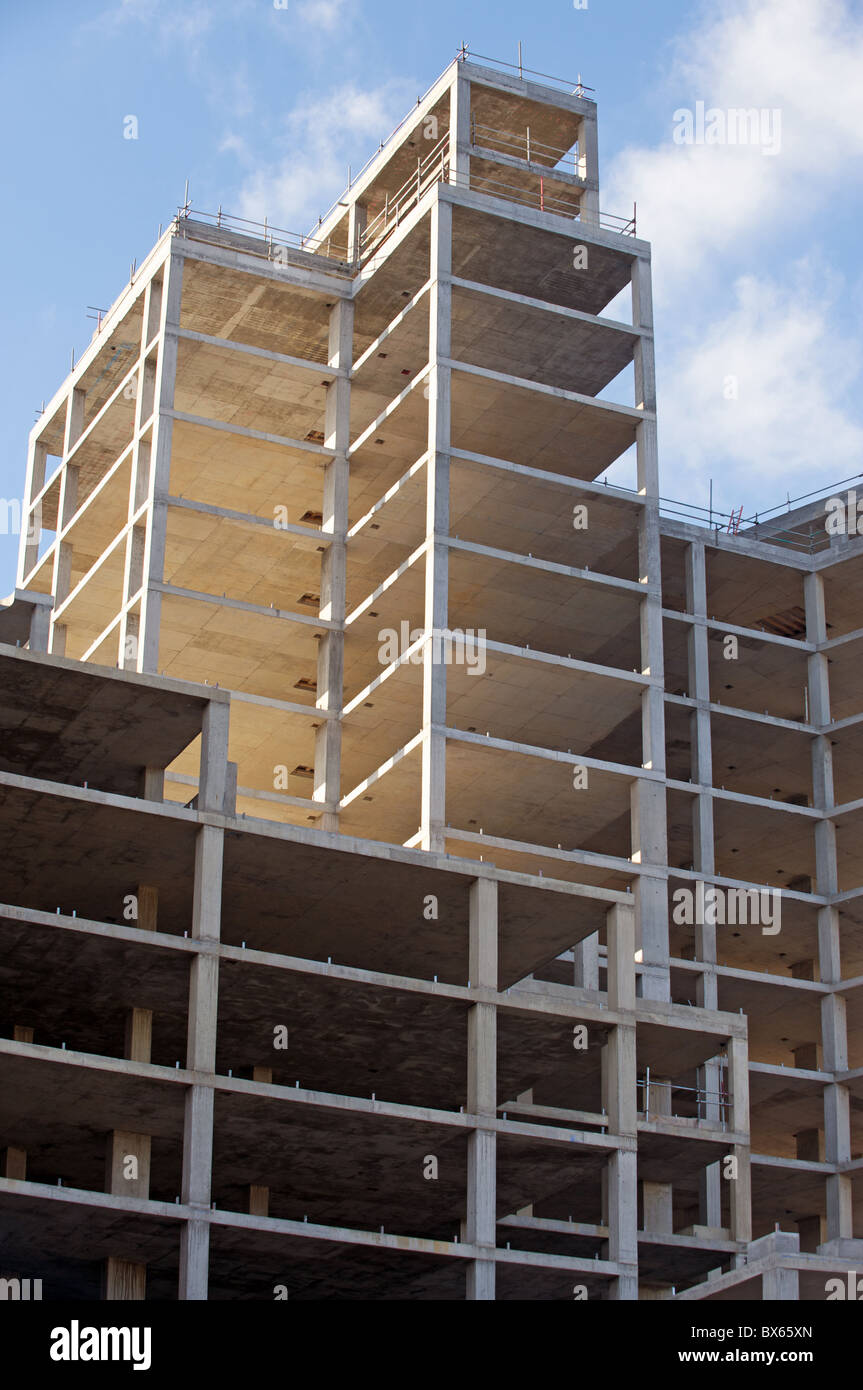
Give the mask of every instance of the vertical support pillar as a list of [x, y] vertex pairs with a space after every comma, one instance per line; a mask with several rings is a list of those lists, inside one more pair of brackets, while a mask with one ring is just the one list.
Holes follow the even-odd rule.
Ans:
[[[218, 1001], [218, 956], [203, 952], [194, 956], [190, 969], [187, 1053], [186, 1067], [200, 1076], [187, 1091], [185, 1111], [182, 1188], [182, 1202], [194, 1212], [184, 1225], [181, 1239], [180, 1300], [203, 1300], [207, 1298], [209, 1251], [209, 1214], [211, 1198], [214, 1106], [213, 1076], [215, 1071]], [[218, 826], [201, 825], [196, 843], [192, 938], [217, 943], [220, 936], [224, 831]], [[211, 700], [208, 704], [203, 727], [201, 775], [199, 785], [199, 811], [220, 811], [224, 804], [226, 779], [229, 704]]]
[[585, 938], [573, 947], [573, 984], [577, 987], [592, 991], [599, 991], [599, 941], [598, 933]]
[[159, 332], [162, 296], [162, 280], [154, 277], [144, 287], [142, 325], [136, 374], [134, 378], [134, 414], [129, 492], [127, 510], [127, 523], [130, 527], [126, 537], [121, 611], [118, 633], [118, 665], [124, 669], [138, 670], [140, 638], [140, 613], [130, 610], [131, 601], [140, 590], [143, 582], [147, 527], [145, 519], [132, 527], [133, 519], [147, 500], [151, 451], [149, 442], [142, 439], [142, 432], [153, 412], [157, 382], [157, 364], [155, 355], [147, 356], [147, 349]]
[[444, 636], [448, 621], [448, 564], [451, 368], [447, 365], [450, 354], [451, 301], [452, 205], [440, 197], [440, 187], [431, 207], [431, 239], [429, 313], [429, 392], [425, 554], [425, 581], [423, 674], [422, 777], [420, 843], [425, 850], [443, 851], [445, 845], [446, 717], [446, 665], [449, 647]]
[[762, 1277], [762, 1301], [770, 1301], [793, 1302], [799, 1301], [799, 1272], [795, 1269], [776, 1268], [765, 1271]]
[[[146, 1199], [149, 1195], [151, 1160], [151, 1136], [147, 1134], [116, 1130], [108, 1135], [106, 1150], [106, 1167], [105, 1190], [115, 1195]], [[108, 1257], [103, 1273], [104, 1298], [108, 1300], [143, 1300], [146, 1296], [146, 1264], [115, 1257]], [[151, 1058], [152, 1024], [152, 1010], [133, 1007], [126, 1014], [124, 1046], [124, 1056], [127, 1060], [149, 1063]]]
[[[26, 1149], [16, 1146], [9, 1146], [2, 1150], [2, 1161], [0, 1161], [0, 1172], [4, 1178], [26, 1181], [27, 1153]], [[13, 1041], [33, 1044], [34, 1038], [34, 1029], [28, 1026], [20, 1025], [13, 1025]]]
[[367, 206], [356, 201], [351, 204], [348, 215], [348, 258], [357, 266], [363, 257], [363, 239], [366, 230], [368, 218], [368, 211]]
[[[479, 1121], [468, 1137], [467, 1173], [466, 1240], [483, 1251], [483, 1255], [468, 1265], [466, 1296], [468, 1300], [493, 1300], [495, 1296], [496, 1202], [496, 1132], [481, 1125], [482, 1118], [495, 1119], [497, 1112], [496, 1047], [496, 1004], [478, 1003], [471, 1007], [468, 1018], [468, 1061], [467, 1110]], [[497, 991], [498, 976], [498, 896], [496, 880], [475, 879], [470, 888], [469, 921], [469, 968], [472, 987]]]
[[198, 798], [198, 811], [224, 812], [228, 781], [228, 755], [230, 724], [230, 705], [228, 697], [218, 700], [209, 700], [205, 707], [202, 723], [202, 734]]
[[[653, 1182], [643, 1181], [642, 1186], [643, 1214], [643, 1225], [645, 1230], [668, 1234], [673, 1234], [673, 1186], [671, 1182]], [[651, 1074], [650, 1083], [648, 1120], [654, 1117], [670, 1116], [672, 1112], [672, 1096], [670, 1079], [662, 1077], [655, 1077]]]
[[50, 638], [50, 629], [51, 609], [48, 604], [37, 603], [32, 606], [28, 640], [28, 647], [31, 652], [47, 652]]
[[616, 1150], [608, 1159], [605, 1184], [607, 1208], [606, 1217], [609, 1231], [608, 1258], [622, 1266], [608, 1294], [612, 1300], [634, 1300], [638, 1298], [637, 1193], [637, 1157], [635, 1145], [637, 1130], [635, 983], [635, 922], [633, 908], [619, 903], [610, 909], [606, 917], [608, 961], [608, 1006], [611, 1011], [629, 1013], [633, 1021], [617, 1025], [610, 1030], [605, 1052], [605, 1103], [609, 1124], [609, 1134], [630, 1140], [629, 1144]]
[[[707, 629], [706, 550], [703, 541], [689, 543], [686, 549], [686, 607], [695, 620], [688, 628], [688, 693], [697, 704], [690, 717], [691, 756], [690, 777], [697, 787], [692, 806], [693, 865], [696, 871], [710, 878], [715, 872], [715, 853], [713, 799], [709, 789], [713, 784], [708, 633]], [[706, 967], [697, 979], [697, 1002], [700, 1007], [718, 1009], [717, 943], [715, 922], [695, 925], [695, 959]], [[699, 1223], [711, 1229], [721, 1229], [721, 1164], [706, 1165], [699, 1178]], [[702, 1112], [704, 1118], [718, 1126], [721, 1118], [719, 1100], [721, 1069], [718, 1059], [711, 1059], [698, 1069], [698, 1084], [704, 1092]]]
[[579, 176], [586, 181], [586, 187], [581, 198], [581, 221], [587, 226], [598, 228], [600, 223], [599, 196], [598, 126], [595, 107], [592, 112], [584, 113], [579, 126]]
[[[732, 1131], [749, 1133], [749, 1107], [748, 1046], [745, 1038], [734, 1037], [728, 1040], [727, 1046], [730, 1101], [730, 1126]], [[736, 1160], [736, 1175], [730, 1179], [730, 1215], [732, 1239], [748, 1242], [752, 1239], [751, 1189], [750, 1170], [750, 1149], [748, 1143], [734, 1145], [733, 1155]]]
[[344, 633], [346, 609], [346, 540], [348, 524], [350, 417], [350, 379], [353, 345], [353, 302], [344, 299], [337, 301], [330, 314], [328, 364], [344, 373], [330, 382], [327, 391], [325, 417], [325, 448], [333, 450], [333, 457], [325, 467], [322, 529], [331, 537], [321, 561], [320, 617], [339, 625], [336, 630], [326, 630], [318, 645], [316, 708], [328, 713], [316, 732], [313, 799], [337, 808], [323, 813], [321, 825], [324, 830], [338, 830], [340, 794], [341, 714], [343, 699]]
[[471, 83], [463, 64], [458, 62], [449, 92], [450, 96], [449, 129], [449, 181], [463, 188], [470, 187], [471, 112]]
[[[83, 431], [86, 392], [74, 386], [68, 398], [64, 433], [63, 462], [59, 491], [56, 544], [54, 556], [52, 587], [55, 611], [70, 595], [73, 552], [73, 544], [62, 535], [77, 510], [79, 471], [77, 465], [69, 462], [69, 456]], [[49, 646], [51, 653], [64, 655], [66, 644], [66, 624], [52, 615]]]
[[[646, 589], [640, 613], [642, 672], [652, 678], [642, 697], [642, 765], [646, 769], [665, 774], [664, 683], [658, 472], [652, 299], [649, 258], [637, 257], [632, 264], [633, 325], [640, 331], [634, 350], [635, 404], [646, 413], [636, 428], [638, 489], [644, 500], [638, 523], [639, 579]], [[667, 864], [667, 839], [665, 789], [663, 782], [636, 778], [631, 792], [632, 854], [641, 869], [635, 887], [640, 949], [642, 953], [642, 992], [648, 998], [667, 1001], [670, 997], [667, 888], [665, 879], [650, 874], [650, 866]]]
[[[147, 488], [146, 536], [142, 568], [142, 589], [138, 641], [138, 671], [158, 672], [161, 593], [153, 586], [164, 580], [168, 511], [165, 499], [170, 490], [170, 468], [173, 422], [170, 412], [173, 408], [178, 348], [177, 330], [180, 325], [183, 265], [182, 257], [171, 254], [165, 261], [159, 307], [158, 353], [153, 393]], [[141, 405], [142, 416], [147, 406]], [[146, 367], [143, 374], [146, 387]]]
[[2, 1151], [2, 1161], [0, 1161], [0, 1173], [4, 1178], [22, 1181], [26, 1180], [27, 1154], [26, 1149], [16, 1146], [7, 1146]]
[[47, 445], [32, 437], [29, 444], [25, 487], [22, 502], [19, 552], [18, 587], [25, 587], [27, 577], [37, 561], [41, 534], [41, 504], [34, 508], [33, 502], [45, 483], [47, 456]]
[[[831, 740], [825, 733], [814, 736], [811, 745], [813, 804], [822, 813], [815, 825], [816, 884], [819, 895], [830, 895], [839, 891], [835, 823], [829, 816], [835, 803]], [[847, 1087], [835, 1081], [824, 1088], [824, 1131], [825, 1161], [837, 1166], [850, 1160], [851, 1153], [850, 1102]], [[848, 1047], [845, 999], [833, 993], [822, 1000], [821, 1033], [823, 1068], [835, 1074], [848, 1069]], [[826, 1178], [826, 1240], [853, 1237], [853, 1208], [850, 1175], [836, 1171]], [[822, 982], [836, 984], [841, 980], [841, 945], [838, 908], [821, 907], [818, 918], [819, 970]], [[809, 723], [825, 728], [831, 721], [828, 657], [824, 651], [816, 651], [808, 657]], [[822, 643], [828, 640], [824, 580], [819, 572], [804, 575], [804, 593], [808, 642]]]
[[[149, 1197], [151, 1150], [151, 1135], [117, 1130], [107, 1136], [105, 1191], [116, 1196], [144, 1199]], [[146, 1299], [146, 1263], [109, 1256], [103, 1270], [103, 1297], [107, 1300], [125, 1300], [140, 1301]]]

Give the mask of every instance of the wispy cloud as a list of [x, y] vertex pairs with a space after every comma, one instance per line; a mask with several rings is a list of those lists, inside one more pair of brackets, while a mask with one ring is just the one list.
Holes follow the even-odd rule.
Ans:
[[[413, 85], [400, 79], [367, 90], [349, 83], [316, 100], [299, 100], [270, 141], [281, 153], [247, 170], [235, 200], [237, 214], [256, 220], [267, 220], [290, 231], [306, 231], [326, 206], [345, 187], [349, 162], [353, 161], [355, 170], [381, 139], [385, 138], [410, 105], [415, 92]], [[235, 153], [248, 160], [250, 151], [235, 135], [229, 138]]]
[[[691, 469], [722, 474], [724, 489], [750, 504], [766, 481], [772, 495], [778, 482], [796, 472], [829, 483], [860, 456], [863, 445], [863, 412], [848, 380], [860, 358], [838, 329], [839, 309], [851, 289], [829, 269], [830, 222], [818, 219], [833, 199], [847, 196], [847, 180], [863, 162], [863, 15], [842, 0], [739, 0], [718, 12], [711, 10], [678, 42], [657, 101], [666, 103], [666, 136], [654, 146], [627, 148], [610, 164], [602, 203], [617, 212], [637, 198], [639, 232], [653, 242], [663, 482], [665, 492], [691, 484]], [[781, 149], [768, 158], [758, 144], [675, 144], [674, 110], [695, 110], [698, 101], [707, 109], [780, 111]], [[738, 396], [728, 395], [727, 377], [738, 379]]]
[[303, 23], [319, 28], [331, 33], [350, 19], [354, 7], [351, 0], [301, 0], [296, 6], [296, 13]]
[[751, 479], [755, 478], [778, 497], [820, 474], [826, 484], [863, 467], [863, 420], [852, 406], [855, 379], [859, 378], [862, 354], [858, 343], [838, 331], [834, 319], [835, 300], [823, 275], [814, 274], [812, 262], [804, 258], [784, 281], [749, 274], [734, 282], [727, 311], [703, 326], [696, 342], [687, 336], [675, 352], [662, 403], [663, 449], [674, 461], [676, 476], [682, 480], [685, 473], [721, 478], [731, 504], [735, 488], [741, 493], [737, 504], [751, 494]]
[[181, 44], [187, 50], [197, 49], [198, 41], [212, 28], [217, 16], [216, 6], [208, 3], [173, 3], [169, 0], [120, 0], [120, 3], [103, 12], [93, 23], [94, 27], [119, 30], [132, 25], [142, 26], [164, 45]]

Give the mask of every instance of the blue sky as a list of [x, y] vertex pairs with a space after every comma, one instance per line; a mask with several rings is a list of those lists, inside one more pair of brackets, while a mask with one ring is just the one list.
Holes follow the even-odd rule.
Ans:
[[[720, 6], [637, 0], [542, 0], [532, 5], [374, 0], [208, 0], [44, 0], [37, 6], [18, 2], [0, 16], [0, 95], [5, 141], [6, 212], [2, 224], [7, 355], [0, 420], [0, 495], [11, 499], [22, 491], [27, 437], [41, 401], [50, 397], [93, 332], [87, 305], [107, 307], [173, 214], [189, 178], [193, 203], [306, 231], [342, 189], [349, 163], [356, 169], [466, 41], [474, 52], [513, 61], [521, 38], [526, 66], [591, 85], [598, 98], [603, 211], [627, 213], [638, 199], [639, 233], [653, 241], [662, 487], [666, 495], [706, 502], [709, 476], [719, 505], [757, 509], [863, 471], [862, 329], [863, 305], [863, 6], [846, 0], [727, 0]], [[700, 102], [719, 110], [742, 107], [782, 113], [780, 147], [676, 144], [674, 113]], [[0, 535], [0, 594], [13, 585], [17, 537]], [[138, 139], [123, 139], [124, 120], [137, 117]]]

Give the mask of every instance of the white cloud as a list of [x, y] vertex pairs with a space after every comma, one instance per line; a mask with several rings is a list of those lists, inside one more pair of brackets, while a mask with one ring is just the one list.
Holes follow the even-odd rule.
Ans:
[[347, 182], [348, 163], [354, 159], [354, 173], [380, 140], [386, 137], [409, 106], [414, 87], [400, 79], [367, 91], [348, 83], [315, 102], [300, 101], [287, 117], [275, 142], [282, 153], [247, 173], [235, 200], [238, 215], [257, 221], [267, 221], [288, 231], [307, 231], [332, 198], [338, 197]]
[[332, 32], [341, 25], [345, 24], [351, 13], [350, 0], [305, 0], [297, 6], [297, 14], [304, 23]]
[[[863, 19], [840, 0], [745, 0], [678, 42], [677, 56], [663, 86], [667, 94], [667, 137], [658, 147], [628, 147], [612, 162], [602, 201], [609, 211], [622, 211], [637, 199], [639, 232], [654, 242], [657, 256], [656, 287], [659, 302], [673, 296], [698, 268], [710, 270], [713, 257], [726, 250], [740, 250], [743, 236], [762, 237], [781, 220], [799, 219], [851, 160], [863, 158]], [[757, 145], [677, 145], [672, 140], [674, 110], [694, 108], [697, 101], [720, 110], [746, 108], [781, 112], [781, 150], [766, 156]]]
[[96, 28], [120, 28], [129, 23], [141, 24], [153, 32], [164, 45], [180, 44], [186, 47], [196, 47], [198, 41], [212, 26], [215, 16], [213, 4], [204, 3], [183, 4], [177, 0], [121, 0], [120, 5], [102, 14], [93, 23]]
[[859, 470], [863, 456], [863, 425], [851, 417], [843, 404], [861, 368], [861, 348], [837, 332], [831, 320], [832, 297], [825, 293], [823, 272], [806, 260], [798, 262], [788, 283], [747, 275], [734, 283], [732, 307], [710, 324], [694, 350], [692, 342], [682, 342], [669, 366], [661, 416], [663, 454], [673, 461], [677, 481], [696, 473], [722, 480], [729, 509], [735, 486], [742, 492], [737, 505], [749, 495], [753, 476], [766, 483], [777, 501], [787, 488], [805, 491]]
[[[736, 497], [748, 512], [785, 494], [786, 484], [801, 491], [858, 470], [863, 446], [863, 414], [849, 380], [860, 364], [860, 351], [838, 331], [839, 307], [851, 292], [838, 270], [832, 273], [830, 204], [846, 203], [863, 158], [863, 14], [841, 0], [736, 0], [679, 38], [660, 92], [667, 134], [656, 146], [626, 148], [612, 161], [603, 183], [602, 208], [621, 213], [637, 198], [639, 234], [653, 242], [662, 491], [667, 495], [686, 495], [695, 473], [720, 479], [726, 509]], [[673, 143], [674, 112], [702, 101], [706, 108], [781, 111], [781, 150], [766, 156], [758, 145]], [[738, 399], [725, 399], [722, 385], [729, 376], [739, 377]]]

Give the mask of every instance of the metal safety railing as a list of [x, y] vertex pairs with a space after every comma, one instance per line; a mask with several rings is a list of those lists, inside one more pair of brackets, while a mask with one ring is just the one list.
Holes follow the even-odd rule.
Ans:
[[538, 85], [546, 85], [557, 90], [564, 89], [568, 94], [593, 100], [588, 94], [594, 93], [594, 89], [582, 83], [580, 75], [574, 85], [570, 79], [557, 78], [525, 67], [521, 61], [521, 47], [519, 43], [519, 60], [516, 65], [482, 55], [472, 53], [468, 45], [463, 44], [443, 73], [428, 87], [423, 95], [417, 97], [416, 106], [401, 119], [386, 138], [380, 141], [378, 147], [357, 171], [348, 170], [348, 182], [342, 193], [318, 220], [318, 226], [324, 224], [341, 208], [346, 208], [352, 187], [366, 172], [404, 129], [416, 121], [416, 112], [451, 66], [455, 63], [475, 61], [518, 74], [522, 78], [526, 75], [533, 79], [539, 79]]
[[[651, 1102], [653, 1102], [652, 1118], [692, 1118], [709, 1121], [722, 1128], [727, 1128], [730, 1116], [730, 1100], [726, 1077], [726, 1064], [724, 1058], [719, 1058], [718, 1088], [700, 1084], [692, 1087], [653, 1078], [648, 1067], [643, 1078], [638, 1078], [636, 1084], [640, 1102], [640, 1108], [646, 1119], [651, 1119]], [[695, 1109], [695, 1116], [677, 1116], [673, 1109], [673, 1096], [679, 1093], [695, 1098], [688, 1103], [690, 1110]]]
[[478, 123], [472, 117], [470, 130], [471, 144], [497, 153], [511, 156], [554, 169], [568, 159], [572, 159], [573, 173], [577, 176], [579, 172], [579, 146], [577, 141], [565, 148], [551, 146], [535, 139], [529, 126], [524, 127], [524, 132], [514, 132], [486, 126]]
[[782, 512], [789, 512], [810, 502], [837, 494], [839, 490], [852, 484], [860, 484], [861, 474], [845, 478], [827, 487], [820, 487], [793, 499], [787, 496], [785, 501], [745, 517], [742, 516], [742, 507], [727, 512], [715, 507], [711, 503], [708, 507], [660, 496], [660, 513], [671, 518], [707, 527], [717, 535], [721, 532], [769, 542], [814, 554], [830, 545], [830, 538], [822, 518], [812, 518], [784, 528], [776, 524]]
[[392, 196], [386, 194], [384, 205], [380, 210], [367, 224], [359, 238], [360, 261], [364, 260], [400, 223], [411, 209], [416, 206], [427, 189], [438, 182], [447, 182], [449, 177], [449, 131], [436, 142], [425, 158], [418, 158], [416, 170]]
[[278, 260], [289, 251], [302, 251], [349, 264], [348, 246], [335, 242], [331, 236], [317, 237], [314, 232], [307, 234], [294, 233], [270, 224], [266, 217], [260, 222], [225, 213], [220, 206], [215, 213], [196, 209], [188, 202], [177, 209], [173, 225], [180, 236], [190, 236], [189, 223], [200, 223], [239, 237], [248, 238], [251, 244], [243, 247], [244, 250], [270, 260]]
[[[502, 180], [483, 178], [476, 182], [467, 174], [456, 173], [451, 167], [449, 133], [445, 133], [423, 160], [418, 158], [416, 170], [393, 195], [386, 195], [384, 204], [366, 226], [359, 239], [359, 256], [362, 264], [419, 202], [427, 190], [437, 182], [444, 182], [558, 215], [573, 221], [584, 220], [579, 200], [548, 192], [541, 177], [538, 188], [530, 188]], [[632, 218], [599, 212], [598, 225], [603, 229], [630, 236], [636, 235], [636, 210], [634, 204]]]
[[594, 92], [593, 88], [582, 84], [580, 73], [575, 84], [571, 80], [557, 77], [526, 67], [522, 60], [522, 44], [518, 43], [518, 61], [514, 64], [472, 52], [464, 43], [456, 56], [459, 61], [474, 61], [517, 74], [521, 80], [526, 76], [540, 79], [540, 85], [549, 85], [558, 90], [563, 89], [569, 94], [581, 97]]

